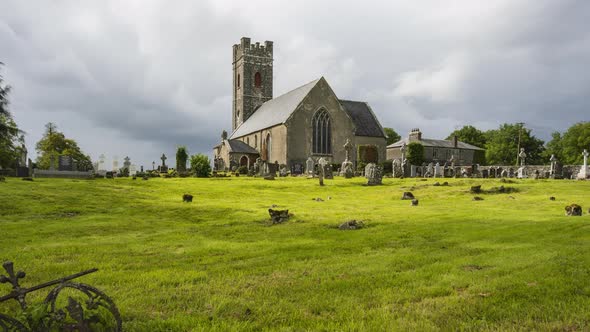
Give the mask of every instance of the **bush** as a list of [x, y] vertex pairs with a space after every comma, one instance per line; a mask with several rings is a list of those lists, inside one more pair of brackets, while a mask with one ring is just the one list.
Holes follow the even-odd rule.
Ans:
[[191, 168], [191, 169], [195, 176], [200, 177], [208, 177], [210, 172], [211, 172], [211, 168], [209, 159], [206, 155], [202, 154], [198, 154], [191, 156], [190, 160]]
[[244, 175], [248, 174], [248, 170], [247, 166], [241, 166], [237, 168], [236, 173], [238, 173]]
[[407, 145], [407, 156], [406, 158], [411, 165], [415, 165], [418, 166], [423, 164], [424, 160], [424, 148], [422, 144], [415, 142], [413, 142]]

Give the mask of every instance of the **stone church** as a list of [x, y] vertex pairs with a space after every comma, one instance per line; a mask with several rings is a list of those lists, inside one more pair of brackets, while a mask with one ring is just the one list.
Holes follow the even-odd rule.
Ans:
[[[273, 99], [273, 42], [268, 42], [251, 44], [250, 38], [243, 37], [239, 44], [233, 46], [233, 85], [232, 130], [229, 136], [224, 132], [220, 144], [214, 147], [215, 169], [226, 170], [241, 166], [251, 167], [258, 158], [268, 163], [276, 163], [284, 165], [294, 173], [299, 173], [309, 156], [316, 161], [322, 157], [330, 163], [342, 163], [346, 156], [344, 145], [348, 139], [353, 147], [349, 159], [354, 163], [361, 162], [383, 162], [386, 158], [386, 136], [381, 125], [369, 105], [365, 102], [339, 99], [323, 76]], [[359, 155], [364, 160], [357, 160]]]

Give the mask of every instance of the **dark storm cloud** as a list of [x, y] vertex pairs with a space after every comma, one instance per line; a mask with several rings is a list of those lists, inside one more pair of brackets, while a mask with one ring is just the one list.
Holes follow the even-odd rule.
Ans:
[[584, 1], [451, 1], [442, 3], [435, 1], [408, 2], [276, 1], [218, 1], [102, 1], [92, 2], [60, 1], [42, 2], [4, 1], [0, 13], [0, 61], [5, 62], [4, 77], [13, 87], [11, 106], [17, 121], [28, 133], [29, 149], [40, 138], [46, 122], [53, 121], [95, 158], [100, 154], [128, 156], [138, 163], [149, 164], [163, 152], [172, 156], [177, 145], [187, 145], [191, 153], [208, 152], [218, 143], [221, 130], [231, 126], [231, 47], [242, 36], [250, 36], [254, 41], [275, 40], [275, 96], [321, 76], [326, 77], [339, 97], [367, 100], [385, 125], [393, 127], [402, 134], [419, 125], [427, 137], [443, 137], [458, 126], [472, 124], [489, 130], [504, 122], [524, 121], [545, 139], [552, 130], [563, 130], [575, 122], [588, 119], [590, 39], [586, 23], [590, 20], [590, 4]]

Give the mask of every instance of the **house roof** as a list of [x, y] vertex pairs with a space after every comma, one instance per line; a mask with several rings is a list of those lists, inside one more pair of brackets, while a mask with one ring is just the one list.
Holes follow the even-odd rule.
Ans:
[[[448, 140], [428, 139], [422, 139], [419, 141], [415, 141], [426, 147], [452, 148], [455, 148], [453, 142]], [[470, 144], [458, 141], [456, 148], [462, 149], [479, 150], [485, 150], [478, 147]], [[386, 147], [389, 148], [395, 148], [400, 147], [404, 143], [409, 144], [409, 138], [404, 138]]]
[[345, 100], [339, 100], [340, 104], [352, 119], [356, 129], [355, 136], [381, 137], [386, 137], [386, 136], [374, 113], [366, 102]]
[[224, 141], [224, 143], [227, 142], [229, 148], [229, 152], [232, 153], [242, 153], [255, 154], [259, 154], [259, 152], [255, 149], [244, 142], [240, 140], [235, 139], [232, 139]]
[[296, 109], [302, 101], [308, 94], [314, 86], [318, 83], [320, 79], [317, 79], [313, 81], [288, 92], [282, 95], [268, 101], [263, 104], [251, 115], [249, 119], [244, 122], [232, 133], [230, 138], [235, 138], [243, 136], [247, 134], [277, 125], [285, 123], [288, 118]]

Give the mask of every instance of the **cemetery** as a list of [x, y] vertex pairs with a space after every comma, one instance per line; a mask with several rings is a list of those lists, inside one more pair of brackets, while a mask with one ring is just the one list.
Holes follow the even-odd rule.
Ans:
[[[315, 170], [298, 176], [275, 177], [275, 181], [266, 181], [264, 176], [234, 176], [202, 178], [153, 178], [149, 181], [133, 181], [131, 177], [84, 179], [36, 178], [32, 183], [8, 176], [1, 184], [3, 261], [13, 261], [16, 269], [28, 272], [19, 284], [28, 287], [87, 269], [98, 268], [80, 280], [113, 301], [111, 324], [117, 324], [117, 314], [125, 331], [252, 330], [270, 329], [305, 330], [585, 330], [589, 307], [587, 277], [589, 270], [590, 181], [560, 180], [549, 178], [396, 178], [382, 175], [380, 165], [367, 165], [364, 176], [346, 177], [314, 165]], [[18, 318], [18, 301], [0, 302], [0, 314]], [[28, 303], [42, 303], [48, 291], [40, 290], [26, 294]], [[0, 297], [11, 292], [8, 284], [0, 284]]]

